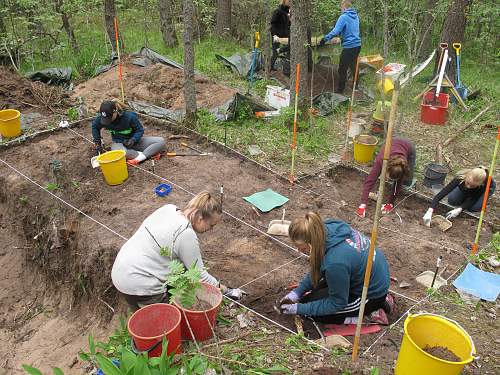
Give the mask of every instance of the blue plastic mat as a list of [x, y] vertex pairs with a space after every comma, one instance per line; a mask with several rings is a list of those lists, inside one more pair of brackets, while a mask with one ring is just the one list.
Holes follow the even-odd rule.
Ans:
[[458, 289], [487, 301], [495, 302], [500, 292], [500, 275], [480, 270], [473, 265], [469, 263], [464, 270], [452, 284], [454, 286]]
[[264, 212], [268, 212], [277, 207], [279, 207], [288, 202], [288, 198], [280, 194], [275, 192], [271, 189], [267, 189], [267, 190], [255, 193], [247, 197], [243, 197], [243, 199], [253, 205], [261, 211]]

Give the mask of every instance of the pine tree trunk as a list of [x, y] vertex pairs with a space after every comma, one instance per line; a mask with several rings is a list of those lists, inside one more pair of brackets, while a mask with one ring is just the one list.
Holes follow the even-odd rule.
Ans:
[[177, 46], [178, 42], [175, 30], [175, 21], [173, 11], [173, 5], [174, 5], [172, 0], [158, 0], [158, 5], [160, 17], [160, 26], [164, 43], [166, 47], [171, 48]]
[[[296, 70], [296, 65], [300, 63], [299, 96], [299, 103], [301, 107], [307, 105], [308, 81], [307, 77], [309, 69], [308, 62], [309, 62], [308, 33], [309, 18], [310, 0], [292, 0], [290, 8], [291, 12], [290, 49], [290, 92], [291, 98], [295, 98]], [[290, 105], [293, 105], [293, 100], [291, 100]]]
[[194, 121], [197, 108], [196, 107], [196, 94], [195, 85], [194, 66], [195, 56], [193, 42], [194, 9], [194, 5], [193, 0], [183, 0], [184, 35], [184, 75], [185, 79], [184, 88], [184, 93], [186, 109], [186, 120], [188, 123]]
[[[116, 16], [116, 9], [114, 0], [104, 0], [104, 15], [106, 31], [111, 45], [113, 55], [117, 54], [116, 53], [116, 46], [115, 35], [114, 20]], [[121, 48], [124, 48], [123, 41], [120, 34], [120, 44]]]
[[422, 39], [420, 43], [420, 47], [418, 57], [420, 60], [426, 58], [430, 52], [432, 45], [432, 37], [436, 15], [435, 14], [435, 9], [438, 3], [438, 0], [427, 0], [427, 4], [426, 11], [423, 16], [424, 17], [420, 31], [420, 35]]
[[69, 41], [72, 48], [75, 53], [79, 53], [79, 50], [77, 42], [72, 25], [71, 26], [70, 18], [67, 13], [63, 10], [63, 4], [64, 6], [63, 0], [56, 0], [55, 3], [55, 8], [56, 12], [60, 14], [62, 19], [63, 27], [66, 32]]
[[216, 26], [217, 35], [222, 36], [226, 36], [231, 34], [231, 16], [232, 0], [217, 0]]
[[447, 16], [444, 22], [440, 40], [441, 43], [448, 43], [449, 59], [450, 57], [447, 67], [447, 72], [448, 76], [452, 82], [455, 82], [456, 66], [456, 56], [455, 51], [452, 46], [453, 43], [462, 43], [464, 40], [467, 17], [466, 15], [468, 7], [472, 4], [472, 0], [453, 0], [453, 1], [448, 10]]

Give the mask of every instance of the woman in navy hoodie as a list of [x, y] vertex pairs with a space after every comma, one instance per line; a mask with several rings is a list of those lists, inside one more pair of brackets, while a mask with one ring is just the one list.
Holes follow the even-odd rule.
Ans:
[[354, 75], [356, 63], [361, 47], [361, 42], [359, 26], [359, 19], [356, 10], [352, 6], [352, 2], [348, 0], [343, 0], [341, 3], [342, 14], [337, 21], [334, 28], [326, 35], [321, 40], [319, 44], [322, 46], [335, 37], [340, 35], [341, 40], [342, 50], [340, 57], [338, 72], [338, 84], [335, 92], [342, 94], [345, 89], [348, 68], [350, 68], [353, 75]]
[[[302, 280], [297, 288], [288, 293], [281, 301], [281, 309], [284, 314], [295, 314], [308, 316], [319, 322], [338, 324], [356, 324], [361, 302], [361, 296], [370, 243], [369, 239], [361, 233], [340, 220], [327, 219], [323, 222], [318, 213], [310, 212], [303, 217], [294, 220], [289, 227], [289, 235], [295, 246], [304, 254], [309, 255], [310, 271]], [[390, 313], [394, 306], [394, 298], [388, 293], [390, 281], [388, 264], [381, 250], [376, 248], [364, 313], [374, 322], [388, 325], [388, 319], [386, 313]]]

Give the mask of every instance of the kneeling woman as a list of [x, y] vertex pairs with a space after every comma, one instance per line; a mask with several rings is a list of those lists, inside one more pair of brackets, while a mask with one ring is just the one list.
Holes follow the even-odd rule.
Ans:
[[[440, 201], [446, 196], [448, 196], [448, 204], [457, 207], [447, 213], [446, 218], [449, 219], [457, 217], [463, 210], [467, 210], [471, 212], [477, 212], [481, 210], [487, 182], [488, 178], [488, 170], [484, 167], [477, 167], [471, 169], [463, 170], [438, 193], [433, 199], [430, 207], [423, 218], [425, 225], [430, 226], [433, 212], [437, 207]], [[488, 198], [496, 191], [496, 182], [492, 179], [489, 190], [489, 194]]]
[[[370, 242], [368, 238], [342, 221], [330, 219], [323, 221], [317, 213], [309, 212], [304, 217], [294, 220], [289, 227], [289, 235], [295, 246], [304, 254], [309, 255], [310, 271], [303, 279], [297, 288], [288, 293], [281, 301], [282, 312], [286, 314], [295, 314], [308, 316], [319, 322], [338, 324], [352, 324], [357, 322], [360, 307], [364, 276], [367, 263]], [[373, 321], [384, 324], [388, 323], [386, 312], [390, 313], [394, 305], [393, 297], [388, 294], [390, 280], [388, 264], [382, 252], [376, 248], [366, 305], [364, 311], [365, 315], [371, 315]]]
[[[115, 260], [112, 270], [112, 280], [114, 285], [124, 296], [130, 307], [134, 311], [146, 305], [157, 303], [168, 303], [169, 299], [166, 288], [165, 283], [169, 270], [169, 265], [172, 259], [178, 259], [187, 268], [194, 264], [202, 270], [201, 281], [220, 287], [227, 296], [237, 299], [242, 297], [239, 289], [230, 289], [219, 285], [219, 281], [205, 270], [201, 256], [197, 233], [203, 233], [213, 228], [221, 220], [222, 208], [217, 199], [207, 192], [202, 192], [195, 196], [182, 211], [173, 204], [164, 205], [147, 217], [136, 232], [121, 248]], [[170, 254], [164, 254], [161, 248], [166, 248]]]

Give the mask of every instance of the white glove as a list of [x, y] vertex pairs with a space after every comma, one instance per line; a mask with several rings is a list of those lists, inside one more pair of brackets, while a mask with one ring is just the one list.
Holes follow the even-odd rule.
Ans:
[[458, 207], [448, 212], [446, 216], [446, 219], [451, 219], [456, 217], [462, 212], [462, 208], [460, 207]]
[[244, 297], [243, 296], [249, 294], [247, 293], [241, 289], [237, 288], [234, 289], [230, 288], [226, 288], [226, 289], [223, 294], [227, 297], [234, 300], [240, 300]]
[[280, 38], [276, 35], [273, 35], [273, 42], [278, 43]]
[[424, 224], [428, 227], [430, 227], [432, 219], [433, 209], [431, 208], [429, 208], [426, 213], [423, 217]]

